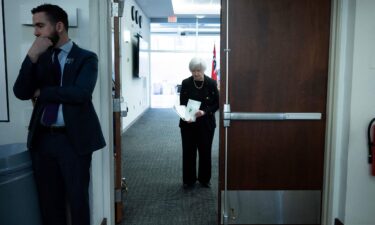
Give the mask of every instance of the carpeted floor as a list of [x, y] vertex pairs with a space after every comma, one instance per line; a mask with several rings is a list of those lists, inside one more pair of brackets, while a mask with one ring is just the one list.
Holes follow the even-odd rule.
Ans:
[[213, 145], [212, 162], [212, 186], [209, 188], [201, 187], [198, 183], [194, 188], [186, 190], [182, 186], [182, 156], [180, 130], [178, 126], [178, 117], [172, 109], [149, 109], [138, 121], [123, 134], [122, 139], [123, 175], [126, 179], [128, 190], [124, 198], [124, 219], [122, 225], [213, 225], [217, 224], [218, 171], [218, 129], [215, 130], [215, 136]]

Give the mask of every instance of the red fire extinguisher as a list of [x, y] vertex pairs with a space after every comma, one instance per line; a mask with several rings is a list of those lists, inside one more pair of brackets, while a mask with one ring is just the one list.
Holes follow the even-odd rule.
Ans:
[[[368, 159], [368, 163], [371, 164], [371, 173], [374, 177], [375, 175], [375, 142], [374, 144], [375, 138], [375, 126], [373, 126], [374, 121], [375, 123], [375, 118], [373, 118], [370, 122], [368, 128], [368, 142], [369, 148]], [[372, 129], [372, 133], [371, 131]], [[371, 137], [372, 135], [372, 139]]]

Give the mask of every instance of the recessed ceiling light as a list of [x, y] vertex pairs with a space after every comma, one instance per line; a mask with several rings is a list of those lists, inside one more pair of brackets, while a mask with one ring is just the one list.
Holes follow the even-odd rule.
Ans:
[[207, 3], [200, 3], [195, 1], [183, 0], [172, 0], [172, 4], [175, 16], [176, 15], [184, 14], [203, 15], [219, 15], [220, 13], [220, 3], [211, 3], [213, 2]]

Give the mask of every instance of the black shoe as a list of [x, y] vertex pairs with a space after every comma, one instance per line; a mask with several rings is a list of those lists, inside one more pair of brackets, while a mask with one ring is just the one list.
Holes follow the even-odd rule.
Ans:
[[184, 189], [190, 189], [194, 188], [195, 184], [196, 183], [184, 183], [183, 186]]
[[210, 182], [200, 182], [200, 184], [201, 186], [206, 188], [210, 188], [211, 186]]

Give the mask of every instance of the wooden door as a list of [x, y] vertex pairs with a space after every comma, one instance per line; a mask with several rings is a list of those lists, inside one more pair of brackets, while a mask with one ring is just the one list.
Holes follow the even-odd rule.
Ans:
[[[225, 120], [226, 126], [221, 122], [220, 137], [220, 208], [222, 214], [220, 221], [225, 224], [320, 224], [322, 195], [325, 136], [327, 85], [330, 26], [330, 13], [331, 1], [325, 0], [222, 0], [222, 10], [221, 59], [221, 109], [228, 108], [226, 118], [235, 117], [235, 112], [244, 113], [261, 113], [251, 120]], [[321, 119], [313, 117], [321, 114]], [[221, 113], [222, 122], [225, 114]], [[313, 115], [312, 119], [306, 115]]]

